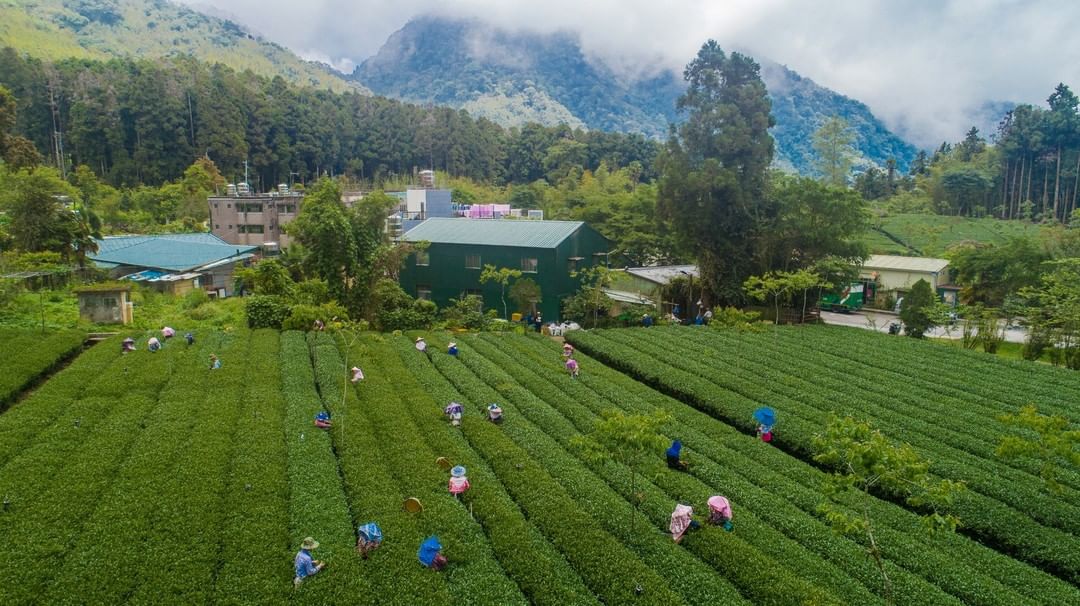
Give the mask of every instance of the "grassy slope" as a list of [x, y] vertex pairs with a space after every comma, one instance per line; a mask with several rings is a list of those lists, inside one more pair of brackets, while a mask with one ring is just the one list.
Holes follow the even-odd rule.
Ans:
[[[264, 76], [280, 75], [293, 83], [337, 90], [367, 90], [345, 80], [324, 65], [303, 60], [284, 48], [249, 35], [230, 22], [207, 16], [171, 3], [142, 0], [117, 0], [111, 3], [50, 0], [0, 0], [0, 44], [13, 47], [34, 56], [49, 60], [57, 60], [72, 57], [102, 59], [113, 57], [153, 58], [178, 55], [190, 55], [204, 61], [219, 62], [239, 70], [249, 69]], [[94, 5], [111, 6], [111, 10], [94, 12], [86, 7]]]
[[[1020, 221], [1006, 221], [990, 218], [971, 218], [937, 215], [911, 214], [898, 214], [880, 218], [879, 231], [869, 230], [863, 238], [874, 254], [900, 254], [942, 257], [952, 245], [967, 241], [987, 243], [1002, 243], [1013, 237], [1040, 238], [1040, 226]], [[906, 252], [903, 246], [888, 238], [887, 233], [909, 246]]]

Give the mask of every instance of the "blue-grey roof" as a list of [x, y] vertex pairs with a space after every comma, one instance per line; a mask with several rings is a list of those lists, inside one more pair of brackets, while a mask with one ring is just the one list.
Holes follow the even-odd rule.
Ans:
[[441, 243], [539, 248], [554, 248], [585, 225], [583, 222], [566, 221], [493, 219], [439, 218], [430, 218], [407, 232], [403, 237], [404, 241], [415, 242], [423, 241]]
[[142, 267], [176, 271], [192, 270], [208, 264], [243, 255], [258, 250], [258, 246], [232, 245], [210, 233], [192, 233], [186, 234], [140, 235], [107, 237], [97, 240], [98, 251], [88, 256], [94, 263]]

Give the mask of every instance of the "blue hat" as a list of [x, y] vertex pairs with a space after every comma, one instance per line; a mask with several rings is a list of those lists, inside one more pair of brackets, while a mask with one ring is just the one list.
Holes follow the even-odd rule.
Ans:
[[431, 536], [423, 542], [418, 551], [418, 558], [421, 563], [426, 566], [431, 566], [437, 554], [442, 548], [437, 536]]
[[452, 477], [464, 477], [466, 474], [466, 467], [459, 465], [451, 468], [451, 473]]
[[324, 410], [317, 413], [316, 417], [314, 417], [318, 420], [322, 420], [325, 421], [330, 419], [330, 413]]
[[358, 527], [358, 534], [367, 541], [381, 541], [383, 537], [381, 529], [376, 522], [371, 522]]

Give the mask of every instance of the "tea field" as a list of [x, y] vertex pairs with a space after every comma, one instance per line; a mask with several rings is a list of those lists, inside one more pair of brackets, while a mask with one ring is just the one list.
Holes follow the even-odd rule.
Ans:
[[[819, 513], [823, 472], [808, 462], [808, 440], [830, 409], [862, 416], [934, 460], [934, 474], [967, 481], [962, 533], [927, 535], [915, 513], [881, 498], [870, 501], [898, 604], [1077, 604], [1077, 474], [1065, 473], [1063, 495], [1045, 494], [1030, 461], [1002, 462], [989, 453], [1000, 432], [993, 415], [1031, 401], [1076, 420], [1080, 383], [1064, 370], [1009, 363], [906, 340], [832, 329], [786, 330], [756, 334], [673, 328], [572, 333], [583, 372], [577, 381], [565, 375], [557, 343], [539, 337], [498, 334], [458, 335], [459, 357], [443, 354], [446, 336], [428, 335], [429, 355], [416, 352], [409, 336], [254, 331], [204, 333], [192, 347], [172, 341], [155, 355], [143, 350], [121, 356], [118, 340], [92, 347], [0, 415], [0, 536], [0, 603], [46, 603], [597, 604], [883, 604], [880, 574], [861, 543], [833, 534]], [[665, 437], [682, 439], [690, 472], [667, 470], [658, 451], [655, 466], [634, 481], [626, 466], [585, 456], [573, 443], [610, 408], [632, 413], [668, 412]], [[701, 513], [708, 496], [720, 493], [733, 502], [735, 531], [706, 526], [676, 544], [665, 533], [674, 503], [687, 500]], [[327, 569], [293, 590], [292, 557], [304, 536], [316, 537]], [[754, 438], [748, 412], [764, 401], [781, 415], [773, 446]], [[415, 559], [419, 543], [438, 534], [451, 565], [442, 574], [423, 569]], [[386, 541], [365, 561], [353, 551], [357, 525], [378, 521]], [[439, 456], [467, 467], [472, 488], [458, 500], [448, 494]], [[450, 400], [466, 405], [461, 427], [450, 427], [441, 411]], [[489, 402], [500, 402], [507, 420], [496, 426], [482, 413]], [[333, 414], [332, 430], [314, 428], [313, 415], [325, 407]], [[405, 513], [401, 503], [410, 496], [424, 503], [421, 514]], [[366, 380], [351, 385], [346, 368], [361, 365]], [[223, 359], [222, 369], [208, 370], [211, 352]]]

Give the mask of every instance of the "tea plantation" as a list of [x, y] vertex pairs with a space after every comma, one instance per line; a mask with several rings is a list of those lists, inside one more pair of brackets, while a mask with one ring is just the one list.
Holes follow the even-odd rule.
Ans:
[[[32, 379], [52, 366], [43, 352], [9, 388], [13, 405], [0, 416], [0, 604], [60, 603], [393, 604], [884, 604], [881, 575], [862, 543], [833, 533], [821, 513], [823, 471], [811, 463], [810, 439], [831, 411], [864, 418], [933, 461], [934, 475], [968, 483], [958, 506], [960, 532], [928, 535], [917, 514], [885, 498], [868, 500], [898, 604], [1080, 604], [1080, 471], [1065, 469], [1060, 495], [1044, 490], [1035, 461], [997, 459], [992, 452], [998, 437], [1010, 431], [994, 417], [1030, 402], [1080, 423], [1080, 381], [1073, 373], [853, 330], [798, 328], [759, 333], [660, 327], [570, 333], [583, 373], [572, 381], [563, 370], [559, 344], [545, 338], [503, 334], [456, 335], [460, 356], [443, 354], [446, 336], [428, 335], [429, 354], [419, 353], [408, 336], [254, 331], [203, 333], [192, 347], [173, 339], [159, 352], [121, 353], [118, 339], [91, 347], [37, 388]], [[634, 481], [627, 466], [586, 456], [574, 442], [610, 409], [633, 413], [667, 412], [665, 437], [682, 439], [689, 472], [668, 470], [659, 451], [655, 463]], [[676, 545], [666, 533], [674, 503], [688, 501], [701, 513], [712, 494], [725, 494], [734, 505], [734, 532], [707, 525]], [[293, 589], [292, 557], [304, 536], [316, 537], [326, 570]], [[440, 574], [421, 567], [415, 554], [422, 539], [438, 534], [450, 567]], [[780, 419], [771, 445], [755, 439], [750, 412], [764, 403], [776, 409]], [[472, 487], [460, 500], [448, 494], [439, 456], [466, 467]], [[385, 542], [364, 561], [354, 551], [358, 524], [379, 522]], [[465, 404], [461, 427], [450, 426], [442, 409], [451, 400]], [[507, 419], [499, 426], [485, 420], [485, 406], [498, 401]], [[311, 421], [322, 408], [332, 413], [333, 429], [321, 431]], [[422, 513], [407, 513], [401, 505], [410, 496], [423, 502]], [[352, 385], [346, 368], [362, 366], [366, 379]], [[65, 354], [60, 339], [49, 347], [55, 361]], [[208, 369], [211, 352], [224, 362], [219, 370]]]

